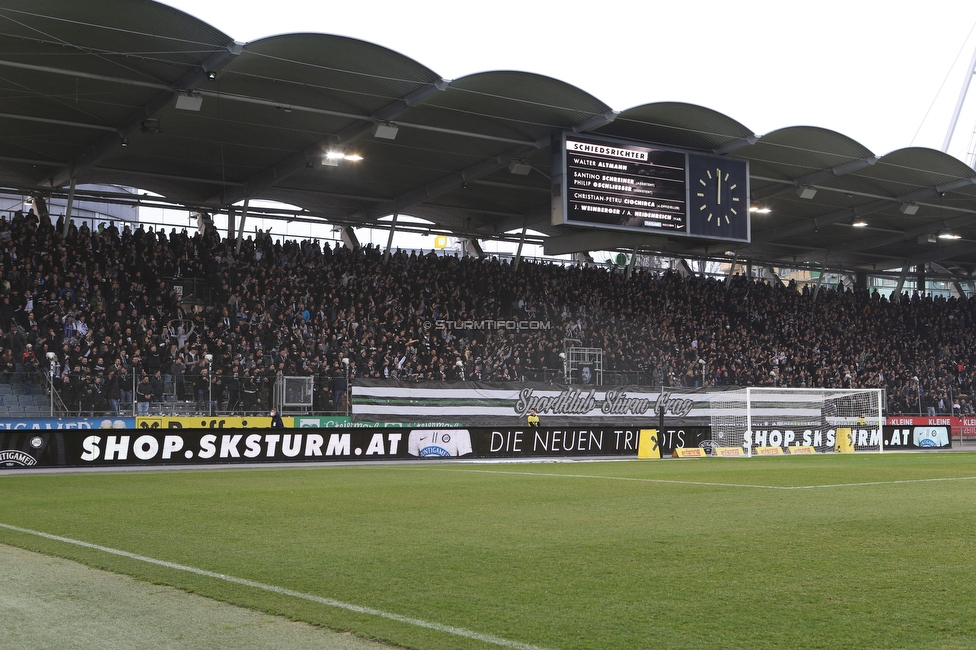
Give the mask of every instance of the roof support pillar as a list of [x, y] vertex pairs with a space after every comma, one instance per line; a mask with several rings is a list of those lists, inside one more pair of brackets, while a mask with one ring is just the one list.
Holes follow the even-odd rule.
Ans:
[[70, 178], [69, 192], [66, 205], [62, 236], [67, 237], [69, 231], [71, 220], [76, 182], [74, 177]]
[[350, 226], [343, 226], [341, 233], [341, 239], [346, 247], [353, 251], [358, 251], [360, 248], [360, 243], [354, 232], [353, 228]]
[[782, 284], [782, 280], [778, 274], [775, 271], [772, 266], [763, 266], [761, 270], [761, 277], [771, 283]]
[[732, 260], [730, 263], [728, 272], [726, 276], [726, 291], [731, 284], [731, 281], [734, 276], [735, 271], [737, 262], [737, 252], [735, 252]]
[[589, 266], [590, 264], [594, 264], [594, 260], [588, 251], [581, 251], [573, 254], [573, 263], [585, 266]]
[[228, 207], [227, 231], [226, 236], [227, 240], [230, 242], [236, 233], [235, 223], [236, 219], [236, 210], [233, 205]]
[[826, 274], [827, 264], [826, 259], [821, 268], [820, 272], [815, 288], [813, 295], [813, 300], [816, 301], [818, 297], [824, 278]]
[[384, 264], [388, 263], [390, 258], [392, 245], [398, 218], [398, 211], [395, 210], [392, 215], [392, 220], [389, 232], [387, 245], [384, 254], [384, 259], [383, 257]]
[[739, 259], [739, 253], [737, 252], [732, 256], [732, 260], [729, 264], [729, 272], [725, 276], [726, 285], [727, 284], [732, 281], [732, 278], [735, 274], [735, 266]]
[[635, 248], [632, 253], [631, 258], [627, 266], [625, 277], [629, 280], [632, 276], [634, 268], [636, 264], [637, 256], [637, 249]]
[[910, 266], [907, 262], [903, 265], [901, 273], [893, 295], [893, 299], [895, 293], [900, 298], [904, 288], [904, 284], [907, 278], [908, 274], [910, 270]]
[[248, 209], [249, 200], [245, 199], [242, 210], [240, 225], [236, 235], [236, 255], [239, 256], [241, 250], [244, 230]]
[[526, 225], [523, 225], [515, 257], [513, 270], [517, 271], [520, 264], [527, 227]]
[[951, 285], [956, 292], [958, 298], [964, 298], [966, 295], [961, 285], [958, 280], [952, 280]]
[[465, 255], [481, 259], [486, 256], [477, 239], [468, 239], [465, 244], [464, 249]]

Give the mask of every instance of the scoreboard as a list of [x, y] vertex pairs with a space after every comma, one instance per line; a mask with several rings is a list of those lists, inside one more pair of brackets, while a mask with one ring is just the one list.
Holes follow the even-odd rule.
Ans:
[[553, 181], [553, 223], [659, 234], [663, 236], [696, 237], [748, 242], [750, 238], [748, 161], [630, 142], [575, 134], [564, 134], [554, 142]]

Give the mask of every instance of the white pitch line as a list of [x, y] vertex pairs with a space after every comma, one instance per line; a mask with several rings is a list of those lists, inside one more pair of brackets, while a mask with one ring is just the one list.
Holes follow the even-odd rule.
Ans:
[[509, 640], [456, 627], [409, 617], [372, 608], [356, 605], [249, 580], [135, 554], [113, 548], [33, 530], [18, 527], [0, 522], [0, 528], [40, 537], [51, 540], [91, 549], [159, 566], [292, 597], [358, 613], [369, 615], [479, 641], [494, 645], [517, 650], [547, 650], [542, 647]]
[[781, 486], [695, 481], [686, 481], [671, 479], [658, 479], [631, 477], [617, 477], [609, 476], [510, 471], [462, 469], [442, 470], [444, 471], [465, 472], [543, 477], [597, 479], [637, 482], [655, 483], [717, 487], [732, 487], [777, 490], [785, 491], [868, 486], [907, 484], [934, 482], [947, 482], [976, 480], [976, 476], [958, 477], [946, 477], [865, 482], [791, 486]]

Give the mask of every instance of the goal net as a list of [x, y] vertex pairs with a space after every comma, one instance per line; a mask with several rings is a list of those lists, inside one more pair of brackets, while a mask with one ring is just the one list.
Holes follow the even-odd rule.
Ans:
[[879, 389], [745, 388], [710, 394], [710, 420], [713, 445], [717, 447], [741, 447], [749, 457], [760, 447], [813, 447], [817, 452], [848, 451], [883, 451], [882, 425], [883, 391]]

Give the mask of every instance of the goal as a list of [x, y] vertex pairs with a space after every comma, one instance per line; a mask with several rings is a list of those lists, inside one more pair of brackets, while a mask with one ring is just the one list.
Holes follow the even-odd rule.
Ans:
[[879, 389], [745, 388], [709, 394], [712, 443], [717, 447], [741, 447], [749, 457], [759, 448], [778, 447], [812, 447], [818, 452], [831, 452], [836, 450], [883, 451], [883, 391]]

